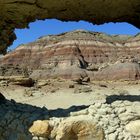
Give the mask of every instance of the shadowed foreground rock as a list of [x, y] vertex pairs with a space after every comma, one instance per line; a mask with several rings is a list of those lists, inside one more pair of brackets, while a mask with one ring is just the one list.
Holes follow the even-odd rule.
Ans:
[[6, 98], [1, 94], [3, 93], [0, 93], [0, 104], [5, 103], [6, 102]]
[[[35, 140], [35, 136], [42, 138], [45, 137], [46, 139], [57, 140], [72, 140], [70, 139], [77, 140], [118, 140], [127, 139], [131, 140], [135, 139], [137, 140], [140, 138], [139, 131], [140, 109], [140, 102], [137, 101], [131, 102], [128, 100], [118, 101], [114, 101], [110, 104], [104, 103], [94, 103], [90, 106], [83, 110], [76, 111], [78, 107], [75, 107], [72, 112], [67, 111], [71, 109], [62, 110], [58, 109], [59, 110], [50, 111], [45, 108], [40, 108], [30, 105], [17, 103], [13, 100], [9, 101], [4, 98], [5, 102], [0, 104], [0, 140], [31, 140], [31, 139]], [[59, 115], [59, 117], [55, 117]], [[31, 132], [33, 135], [32, 137]]]
[[78, 21], [83, 20], [91, 22], [95, 24], [101, 24], [111, 22], [127, 22], [132, 24], [136, 26], [136, 27], [140, 27], [140, 9], [139, 11], [140, 5], [140, 1], [138, 0], [128, 0], [130, 1], [124, 0], [91, 0], [86, 1], [76, 0], [59, 0], [61, 1], [56, 0], [50, 1], [52, 0], [0, 0], [0, 20], [1, 18], [0, 27], [0, 53], [5, 53], [8, 46], [10, 46], [12, 43], [16, 38], [14, 31], [15, 28], [23, 28], [28, 27], [28, 24], [38, 19], [51, 19], [53, 18], [58, 19], [64, 21]]
[[32, 139], [32, 135], [28, 132], [28, 128], [32, 125], [32, 122], [38, 119], [43, 119], [48, 118], [48, 112], [46, 108], [46, 110], [39, 108], [28, 105], [17, 103], [12, 100], [13, 101], [9, 101], [5, 99], [6, 100], [4, 103], [0, 104], [0, 140], [30, 140]]

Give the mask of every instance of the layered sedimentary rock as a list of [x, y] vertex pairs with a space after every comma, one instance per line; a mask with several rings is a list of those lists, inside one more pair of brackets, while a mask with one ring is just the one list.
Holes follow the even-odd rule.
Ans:
[[140, 17], [140, 12], [139, 8], [140, 2], [139, 0], [129, 0], [129, 2], [126, 0], [97, 0], [90, 0], [86, 1], [76, 0], [59, 0], [61, 1], [56, 0], [50, 1], [52, 0], [0, 0], [0, 20], [1, 18], [0, 27], [0, 53], [5, 53], [7, 48], [16, 38], [14, 31], [15, 28], [23, 28], [28, 27], [28, 24], [38, 19], [42, 20], [45, 19], [50, 19], [55, 18], [64, 21], [76, 21], [83, 20], [91, 22], [95, 24], [101, 24], [109, 22], [127, 22], [139, 27]]
[[103, 80], [121, 80], [119, 79], [128, 80], [139, 80], [140, 78], [140, 68], [139, 64], [130, 62], [125, 62], [127, 63], [116, 63], [109, 66], [108, 66], [100, 71], [96, 73], [94, 79]]
[[83, 77], [81, 78], [89, 77], [95, 80], [121, 80], [119, 79], [128, 80], [140, 80], [140, 68], [139, 64], [140, 60], [140, 39], [139, 34], [135, 36], [112, 36], [102, 33], [92, 32], [81, 30], [74, 31], [52, 36], [52, 35], [39, 38], [37, 41], [17, 47], [15, 50], [2, 57], [0, 60], [0, 62], [3, 67], [7, 65], [12, 65], [15, 67], [19, 66], [31, 72], [30, 77], [37, 79], [41, 78], [45, 79], [51, 77], [55, 78], [57, 77], [70, 78], [68, 79], [78, 78]]

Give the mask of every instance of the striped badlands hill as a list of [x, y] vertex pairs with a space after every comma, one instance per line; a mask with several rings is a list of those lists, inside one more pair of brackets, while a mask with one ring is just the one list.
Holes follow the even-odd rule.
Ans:
[[89, 76], [91, 79], [98, 80], [121, 80], [119, 79], [128, 80], [133, 80], [140, 79], [140, 68], [139, 64], [140, 60], [140, 35], [133, 36], [129, 36], [121, 35], [112, 36], [102, 33], [85, 31], [83, 30], [77, 30], [75, 31], [69, 32], [57, 35], [51, 35], [40, 38], [34, 42], [17, 47], [15, 50], [2, 57], [0, 60], [1, 65], [6, 65], [19, 66], [23, 68], [27, 68], [32, 72], [30, 77], [35, 78], [40, 78], [57, 77], [70, 78], [85, 77]]

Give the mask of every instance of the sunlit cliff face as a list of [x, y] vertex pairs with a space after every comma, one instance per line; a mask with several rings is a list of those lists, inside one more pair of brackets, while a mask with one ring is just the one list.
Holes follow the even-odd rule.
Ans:
[[1, 18], [0, 25], [0, 53], [5, 53], [8, 46], [10, 46], [16, 38], [14, 31], [15, 28], [23, 28], [27, 27], [29, 23], [36, 20], [37, 19], [50, 19], [55, 18], [64, 21], [77, 21], [82, 20], [91, 22], [95, 24], [101, 24], [109, 22], [127, 22], [139, 27], [140, 16], [139, 12], [140, 12], [139, 8], [140, 2], [139, 0], [129, 0], [129, 2], [126, 0], [93, 0], [88, 0], [84, 1], [78, 0], [52, 0], [0, 0], [0, 20]]

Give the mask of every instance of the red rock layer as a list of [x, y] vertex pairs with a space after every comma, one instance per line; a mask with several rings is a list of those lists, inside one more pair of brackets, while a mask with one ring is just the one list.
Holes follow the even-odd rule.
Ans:
[[[22, 67], [27, 68], [34, 71], [31, 76], [39, 78], [44, 78], [60, 76], [66, 78], [78, 77], [82, 75], [88, 75], [92, 78], [96, 80], [97, 79], [101, 80], [106, 79], [110, 80], [121, 79], [139, 79], [139, 76], [135, 77], [139, 73], [140, 51], [140, 39], [139, 35], [134, 37], [126, 36], [109, 36], [101, 33], [97, 33], [79, 30], [74, 32], [66, 33], [56, 36], [49, 36], [38, 39], [36, 42], [30, 43], [26, 45], [22, 45], [12, 52], [7, 54], [0, 60], [2, 65], [12, 64], [13, 65], [19, 65]], [[112, 68], [115, 73], [112, 73], [113, 77], [107, 73], [112, 72]], [[116, 62], [122, 63], [121, 69]], [[132, 64], [128, 65], [128, 62]], [[133, 69], [133, 72], [129, 72]], [[132, 77], [128, 74], [133, 75]], [[108, 72], [101, 72], [106, 71]]]

